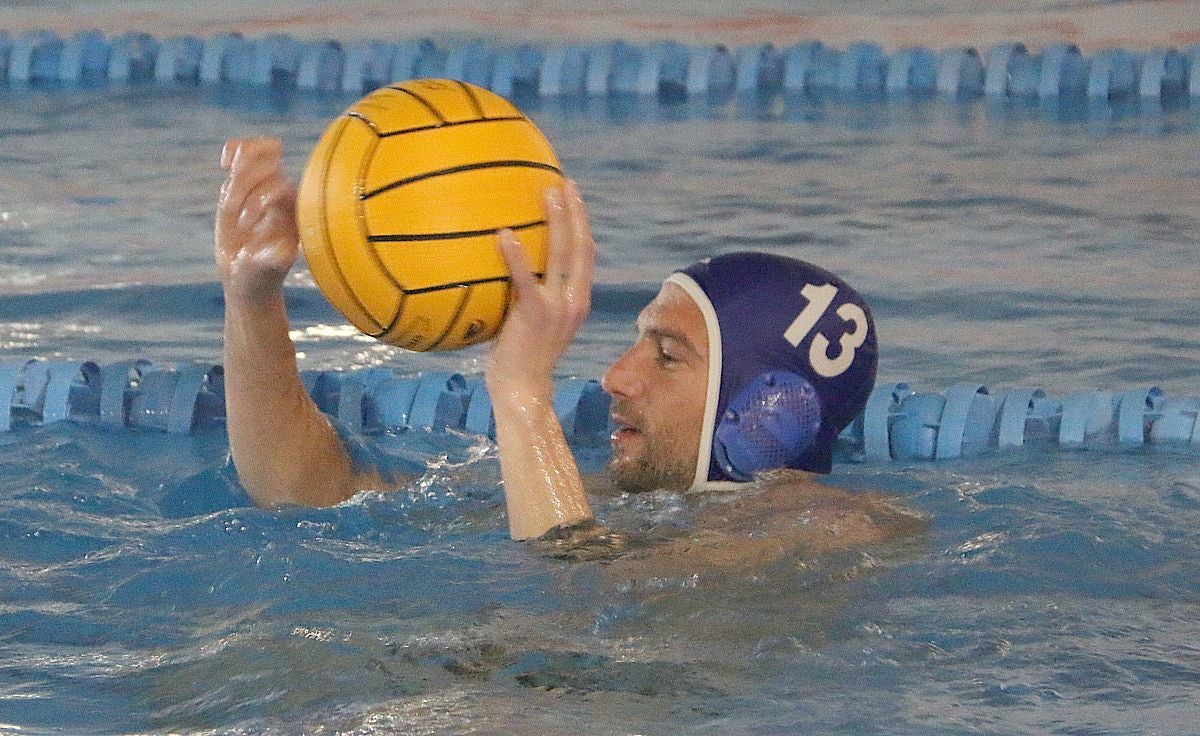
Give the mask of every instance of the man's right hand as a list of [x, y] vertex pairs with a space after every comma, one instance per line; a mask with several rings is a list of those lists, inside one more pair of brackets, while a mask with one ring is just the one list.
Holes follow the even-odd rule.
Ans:
[[280, 141], [275, 138], [228, 139], [222, 152], [221, 168], [229, 172], [220, 192], [215, 228], [215, 259], [218, 272], [227, 296], [259, 304], [279, 295], [285, 278], [297, 257], [298, 247], [298, 230], [295, 211], [296, 190], [283, 171]]
[[509, 269], [515, 293], [515, 299], [490, 350], [486, 377], [490, 389], [539, 387], [550, 390], [555, 366], [588, 316], [595, 257], [595, 246], [585, 205], [575, 182], [569, 180], [562, 188], [548, 189], [543, 197], [548, 230], [547, 257], [544, 279], [539, 282], [516, 236], [509, 229], [499, 232], [498, 245]]

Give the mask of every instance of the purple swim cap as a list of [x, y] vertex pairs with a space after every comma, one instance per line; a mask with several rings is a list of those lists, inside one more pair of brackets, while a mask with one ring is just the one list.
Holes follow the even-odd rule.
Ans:
[[785, 467], [827, 474], [831, 469], [833, 448], [840, 431], [862, 411], [874, 384], [877, 364], [876, 332], [869, 308], [858, 293], [833, 273], [796, 259], [764, 253], [739, 252], [706, 259], [668, 277], [665, 282], [677, 284], [691, 296], [705, 317], [709, 348], [708, 389], [694, 489], [721, 481], [747, 481], [757, 472]]

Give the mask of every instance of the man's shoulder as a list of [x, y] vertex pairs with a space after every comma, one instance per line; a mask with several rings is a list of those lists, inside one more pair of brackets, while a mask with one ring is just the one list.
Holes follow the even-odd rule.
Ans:
[[865, 545], [920, 533], [928, 523], [923, 515], [894, 498], [870, 490], [850, 490], [825, 483], [815, 474], [802, 471], [780, 470], [761, 475], [751, 492], [732, 497], [720, 508], [714, 508], [709, 514], [718, 517], [709, 522], [716, 527], [723, 527], [734, 533], [773, 535], [778, 541], [791, 540], [799, 548], [822, 551]]

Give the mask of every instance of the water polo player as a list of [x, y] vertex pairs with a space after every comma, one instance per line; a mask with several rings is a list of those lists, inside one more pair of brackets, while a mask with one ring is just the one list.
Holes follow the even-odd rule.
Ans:
[[[778, 528], [779, 536], [818, 535], [813, 544], [851, 544], [885, 537], [859, 498], [813, 482], [809, 472], [829, 472], [834, 439], [863, 405], [874, 381], [877, 341], [869, 310], [858, 294], [833, 274], [797, 260], [762, 254], [741, 253], [712, 258], [670, 276], [637, 320], [637, 340], [604, 375], [615, 425], [611, 471], [618, 485], [628, 490], [727, 488], [779, 469], [740, 505], [756, 530]], [[305, 391], [298, 372], [283, 302], [282, 283], [298, 252], [293, 188], [283, 173], [280, 144], [274, 139], [230, 140], [221, 158], [230, 175], [222, 188], [216, 223], [216, 259], [226, 298], [225, 387], [231, 452], [242, 484], [257, 504], [332, 505], [362, 490], [390, 485], [375, 472], [356, 469], [341, 436]], [[497, 241], [511, 271], [517, 298], [489, 352], [485, 379], [492, 402], [511, 536], [523, 540], [591, 520], [592, 514], [583, 483], [553, 407], [553, 372], [589, 309], [594, 247], [583, 201], [573, 183], [547, 192], [548, 258], [544, 279], [535, 279], [514, 233], [502, 230]], [[769, 523], [753, 508], [779, 511]]]

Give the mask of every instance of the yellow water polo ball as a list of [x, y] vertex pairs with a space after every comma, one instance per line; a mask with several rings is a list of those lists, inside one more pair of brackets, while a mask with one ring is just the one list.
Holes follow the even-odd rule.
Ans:
[[509, 272], [498, 247], [496, 233], [505, 227], [514, 230], [538, 276], [545, 270], [547, 233], [543, 203], [544, 190], [562, 184], [562, 170], [552, 147], [538, 128], [507, 100], [481, 87], [454, 80], [427, 79], [408, 81], [377, 89], [345, 110], [324, 132], [308, 160], [299, 186], [297, 208], [302, 249], [316, 284], [334, 306], [359, 330], [390, 344], [417, 351], [458, 349], [490, 338], [500, 329], [512, 296]]

